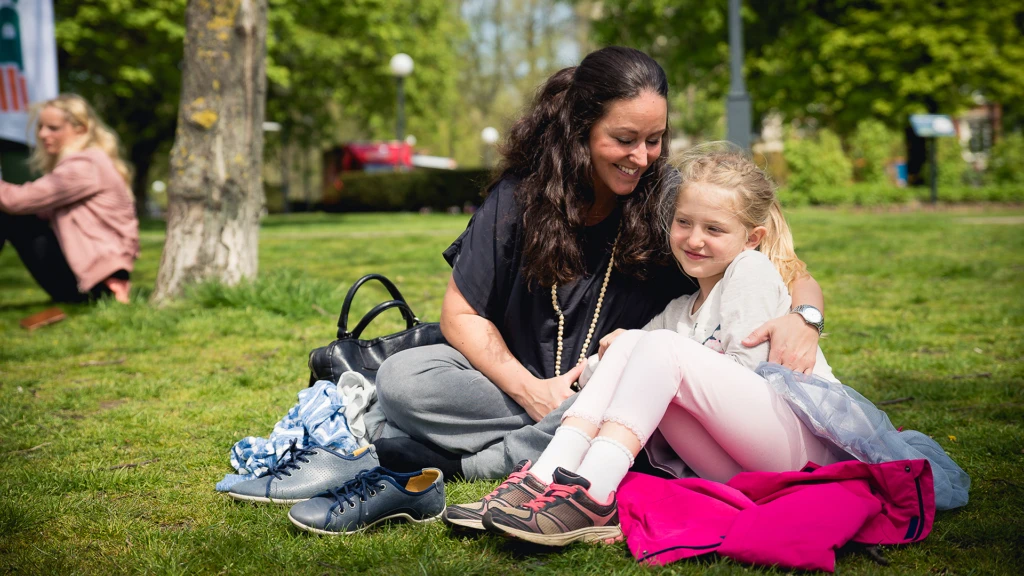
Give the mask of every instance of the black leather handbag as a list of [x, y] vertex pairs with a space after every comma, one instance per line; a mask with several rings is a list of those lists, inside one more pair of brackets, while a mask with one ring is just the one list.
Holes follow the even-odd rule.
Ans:
[[[355, 371], [374, 381], [379, 367], [385, 359], [397, 352], [415, 347], [446, 342], [441, 332], [439, 323], [424, 323], [417, 318], [395, 285], [381, 274], [368, 274], [355, 282], [346, 294], [338, 322], [337, 340], [324, 347], [314, 349], [310, 354], [308, 364], [311, 372], [310, 385], [319, 380], [328, 380], [335, 383], [345, 371]], [[393, 298], [377, 305], [367, 312], [352, 331], [348, 331], [348, 317], [352, 301], [358, 289], [369, 280], [376, 280], [383, 284]], [[396, 307], [401, 313], [406, 322], [406, 330], [369, 340], [358, 338], [371, 321], [385, 311]]]

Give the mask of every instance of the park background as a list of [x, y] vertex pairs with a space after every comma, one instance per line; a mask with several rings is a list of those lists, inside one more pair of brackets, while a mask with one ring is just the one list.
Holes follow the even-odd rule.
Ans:
[[[562, 555], [510, 546], [495, 538], [450, 538], [443, 526], [392, 526], [358, 538], [309, 538], [292, 530], [281, 508], [235, 505], [211, 488], [228, 471], [227, 448], [244, 435], [266, 435], [307, 381], [306, 354], [331, 340], [343, 293], [362, 274], [380, 271], [396, 281], [422, 319], [437, 320], [449, 270], [439, 254], [462, 230], [498, 155], [480, 135], [489, 126], [501, 134], [546, 76], [603, 44], [633, 45], [655, 56], [670, 75], [673, 149], [726, 136], [725, 100], [730, 88], [726, 1], [396, 0], [266, 1], [265, 122], [252, 197], [258, 200], [258, 266], [244, 279], [194, 281], [167, 298], [155, 298], [173, 191], [175, 136], [195, 99], [184, 99], [186, 4], [183, 0], [54, 2], [60, 88], [85, 95], [120, 136], [136, 172], [134, 188], [142, 216], [142, 247], [131, 305], [66, 306], [69, 320], [32, 332], [20, 330], [17, 320], [50, 306], [10, 249], [0, 252], [0, 396], [0, 571], [15, 573], [641, 573], [624, 548], [575, 546]], [[1024, 527], [1024, 417], [1023, 306], [1024, 201], [1024, 7], [1001, 2], [793, 2], [744, 4], [745, 74], [753, 108], [755, 150], [780, 182], [799, 251], [826, 292], [830, 335], [821, 343], [839, 377], [885, 407], [896, 424], [931, 434], [973, 477], [971, 504], [938, 516], [933, 534], [922, 545], [887, 551], [893, 573], [1020, 573]], [[324, 154], [347, 142], [395, 139], [398, 89], [388, 63], [397, 52], [411, 55], [416, 67], [404, 81], [405, 127], [419, 153], [454, 158], [461, 169], [346, 175], [344, 197], [323, 174]], [[954, 117], [958, 136], [938, 140], [938, 204], [930, 204], [925, 144], [908, 133], [908, 116], [921, 112]], [[666, 573], [772, 572], [712, 558], [668, 567]], [[483, 483], [449, 483], [449, 503], [478, 498], [494, 486]], [[861, 554], [843, 554], [839, 566], [845, 574], [874, 574], [881, 568]], [[385, 297], [370, 288], [355, 304], [360, 313]], [[400, 328], [397, 318], [385, 318], [373, 328], [382, 334]], [[907, 165], [909, 186], [899, 185], [899, 163]], [[250, 1], [189, 4], [235, 8]]]

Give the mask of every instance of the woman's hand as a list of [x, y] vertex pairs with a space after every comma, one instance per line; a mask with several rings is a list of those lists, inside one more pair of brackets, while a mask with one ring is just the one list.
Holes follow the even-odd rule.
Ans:
[[598, 357], [602, 358], [606, 351], [617, 337], [627, 331], [624, 329], [617, 329], [602, 337], [599, 341]]
[[577, 380], [582, 373], [586, 364], [582, 362], [563, 375], [548, 379], [538, 379], [524, 387], [523, 395], [515, 399], [527, 412], [530, 417], [536, 421], [540, 421], [548, 414], [559, 407], [563, 401], [570, 397], [574, 393], [569, 386]]
[[749, 335], [742, 343], [748, 347], [756, 346], [770, 339], [768, 361], [780, 364], [795, 371], [811, 374], [816, 360], [819, 336], [816, 328], [807, 324], [799, 314], [788, 314], [782, 317], [770, 320]]

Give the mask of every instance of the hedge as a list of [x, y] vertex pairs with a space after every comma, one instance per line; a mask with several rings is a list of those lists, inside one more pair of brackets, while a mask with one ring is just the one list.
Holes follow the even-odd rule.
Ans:
[[[926, 186], [900, 188], [889, 184], [863, 183], [841, 186], [820, 186], [804, 192], [782, 187], [779, 192], [780, 201], [785, 206], [817, 205], [822, 206], [873, 206], [905, 203], [916, 200], [923, 202], [930, 201], [930, 187]], [[938, 201], [948, 203], [995, 202], [1010, 203], [1024, 203], [1024, 185], [992, 185], [977, 187], [964, 185], [952, 186], [940, 186], [937, 191]]]
[[468, 204], [477, 206], [481, 203], [483, 189], [491, 181], [492, 173], [488, 170], [473, 169], [455, 170], [439, 170], [420, 169], [405, 172], [364, 173], [360, 172], [342, 173], [340, 180], [340, 190], [331, 183], [324, 186], [322, 200], [317, 208], [331, 212], [416, 211], [426, 208], [440, 211], [455, 207], [461, 208]]
[[[489, 170], [415, 170], [406, 172], [370, 173], [355, 172], [343, 174], [341, 190], [337, 190], [332, 186], [323, 189], [323, 199], [312, 208], [329, 212], [418, 211], [425, 208], [442, 211], [455, 207], [461, 209], [468, 205], [478, 206], [482, 201], [482, 192], [493, 176]], [[779, 193], [782, 204], [787, 207], [809, 205], [832, 206], [874, 206], [930, 200], [930, 188], [926, 186], [901, 188], [887, 183], [862, 183], [840, 185], [818, 185], [805, 190], [783, 187]], [[938, 191], [939, 201], [948, 203], [985, 202], [1024, 203], [1024, 185], [989, 185], [978, 187], [963, 185], [940, 185]], [[296, 203], [292, 209], [306, 209], [302, 203]]]

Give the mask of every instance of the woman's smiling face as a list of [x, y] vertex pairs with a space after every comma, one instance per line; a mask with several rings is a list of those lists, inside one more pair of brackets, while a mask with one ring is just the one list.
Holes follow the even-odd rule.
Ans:
[[635, 98], [615, 101], [610, 104], [605, 114], [591, 128], [589, 142], [596, 194], [624, 196], [633, 192], [641, 176], [660, 155], [667, 124], [667, 103], [665, 98], [652, 91], [645, 91]]

